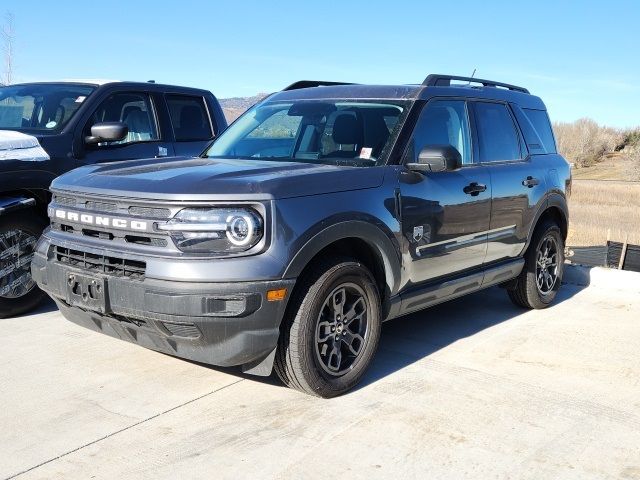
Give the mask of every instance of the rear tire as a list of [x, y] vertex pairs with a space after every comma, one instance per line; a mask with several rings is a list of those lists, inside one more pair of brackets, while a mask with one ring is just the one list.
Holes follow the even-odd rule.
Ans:
[[564, 265], [564, 243], [561, 231], [557, 224], [551, 221], [545, 221], [536, 228], [531, 242], [525, 254], [525, 264], [522, 271], [513, 284], [507, 291], [509, 297], [515, 305], [529, 309], [541, 309], [546, 308], [554, 301], [561, 284]]
[[338, 396], [353, 388], [361, 379], [372, 360], [377, 348], [381, 329], [381, 314], [379, 293], [372, 275], [362, 264], [350, 258], [339, 258], [332, 261], [321, 262], [301, 277], [292, 297], [282, 327], [275, 362], [276, 372], [285, 385], [311, 395], [327, 398]]
[[[11, 269], [11, 273], [6, 274], [0, 278], [0, 318], [12, 317], [26, 312], [36, 307], [46, 298], [46, 294], [37, 287], [31, 277], [29, 256], [33, 253], [37, 241], [46, 226], [46, 222], [32, 210], [25, 210], [18, 213], [14, 213], [0, 217], [0, 271]], [[28, 263], [22, 264], [26, 259]]]

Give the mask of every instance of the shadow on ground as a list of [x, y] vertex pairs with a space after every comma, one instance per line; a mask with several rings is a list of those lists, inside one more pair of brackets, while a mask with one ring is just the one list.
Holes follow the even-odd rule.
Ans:
[[[498, 324], [509, 321], [528, 311], [517, 307], [510, 301], [505, 290], [499, 287], [494, 287], [447, 302], [413, 314], [384, 323], [379, 348], [373, 361], [362, 381], [354, 391], [378, 381], [404, 368], [461, 339], [469, 337]], [[564, 302], [589, 285], [589, 268], [583, 268], [579, 273], [573, 272], [568, 275], [571, 285], [563, 285], [554, 301], [554, 305]], [[240, 374], [245, 378], [270, 384], [282, 385], [274, 375], [266, 378]], [[236, 371], [224, 369], [224, 371], [238, 375]]]
[[[506, 322], [526, 313], [527, 311], [515, 306], [509, 299], [505, 290], [499, 287], [495, 287], [450, 301], [416, 313], [387, 322], [383, 326], [379, 348], [376, 357], [358, 388], [373, 383], [406, 367], [459, 340], [473, 335], [501, 323]], [[558, 304], [570, 298], [586, 287], [582, 285], [562, 285], [554, 304]]]

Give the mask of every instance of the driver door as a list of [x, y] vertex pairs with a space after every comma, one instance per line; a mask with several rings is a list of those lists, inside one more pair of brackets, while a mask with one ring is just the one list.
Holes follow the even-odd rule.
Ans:
[[459, 170], [451, 171], [418, 173], [405, 170], [400, 176], [401, 209], [403, 234], [408, 245], [409, 256], [404, 261], [409, 284], [418, 284], [479, 267], [483, 264], [486, 255], [491, 206], [491, 186], [489, 174], [486, 167], [474, 162], [466, 101], [462, 100], [431, 100], [424, 108], [417, 123], [404, 158], [404, 163], [417, 162], [418, 153], [427, 145], [452, 145], [461, 155], [463, 165]]
[[87, 164], [142, 158], [156, 158], [170, 156], [174, 154], [172, 142], [163, 141], [157, 118], [156, 109], [149, 94], [141, 92], [121, 92], [112, 94], [100, 103], [84, 126], [83, 137], [90, 135], [91, 127], [95, 123], [116, 121], [125, 123], [130, 131], [122, 141], [104, 142], [93, 145], [84, 145], [85, 154], [82, 163]]

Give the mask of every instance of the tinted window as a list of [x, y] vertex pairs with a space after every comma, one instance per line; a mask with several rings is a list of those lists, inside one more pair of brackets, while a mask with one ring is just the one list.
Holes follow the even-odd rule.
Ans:
[[472, 163], [469, 129], [465, 101], [451, 101], [439, 100], [430, 102], [423, 110], [417, 123], [405, 157], [405, 162], [416, 162], [420, 152], [426, 145], [451, 145], [457, 149], [461, 156], [463, 164]]
[[547, 112], [543, 110], [523, 109], [524, 112], [536, 131], [543, 144], [546, 153], [556, 153], [556, 149], [555, 142], [551, 126]]
[[482, 162], [501, 161], [519, 159], [521, 158], [521, 152], [518, 138], [514, 123], [506, 105], [497, 103], [491, 103], [477, 102], [475, 106], [476, 122], [478, 137], [480, 160]]
[[180, 95], [167, 95], [166, 98], [170, 114], [176, 141], [196, 141], [209, 140], [213, 137], [206, 109], [203, 98]]
[[96, 123], [107, 122], [124, 122], [128, 127], [128, 133], [124, 140], [113, 142], [104, 142], [97, 145], [102, 146], [118, 145], [138, 142], [158, 140], [158, 131], [149, 96], [147, 94], [123, 92], [114, 94], [101, 103], [92, 116], [86, 127], [85, 134], [89, 135], [91, 126]]

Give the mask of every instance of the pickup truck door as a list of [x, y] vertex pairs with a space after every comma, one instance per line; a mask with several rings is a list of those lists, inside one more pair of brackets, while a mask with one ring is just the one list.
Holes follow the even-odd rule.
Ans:
[[462, 100], [432, 100], [423, 108], [404, 157], [404, 163], [415, 161], [420, 150], [426, 145], [452, 145], [462, 154], [463, 166], [457, 171], [418, 173], [405, 170], [400, 175], [400, 197], [402, 228], [408, 250], [404, 263], [409, 284], [416, 284], [481, 266], [485, 258], [490, 220], [491, 184], [487, 168], [474, 162], [466, 102]]
[[508, 104], [498, 102], [478, 101], [470, 103], [475, 126], [477, 152], [480, 163], [486, 167], [491, 178], [492, 192], [491, 223], [485, 262], [489, 263], [516, 257], [521, 254], [525, 246], [536, 212], [544, 198], [546, 190], [545, 183], [546, 174], [541, 165], [528, 155], [524, 140]]
[[[81, 159], [81, 164], [88, 164], [142, 158], [159, 158], [174, 155], [173, 143], [167, 137], [166, 129], [162, 129], [163, 123], [159, 121], [166, 118], [163, 111], [164, 105], [158, 105], [157, 99], [148, 92], [130, 91], [117, 91], [104, 98], [93, 111], [90, 117], [83, 125], [80, 133], [82, 137], [90, 135], [91, 126], [96, 123], [110, 121], [118, 121], [126, 123], [130, 131], [124, 140], [115, 142], [108, 142], [83, 146], [84, 155]], [[164, 123], [169, 123], [167, 118]]]

